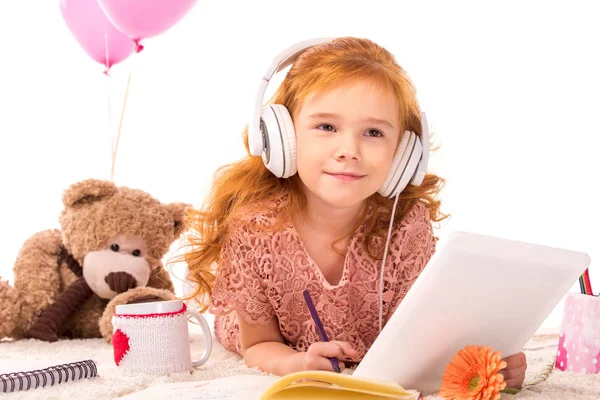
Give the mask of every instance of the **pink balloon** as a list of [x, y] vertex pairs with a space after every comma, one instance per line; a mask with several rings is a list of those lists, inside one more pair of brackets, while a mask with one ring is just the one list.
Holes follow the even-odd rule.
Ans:
[[70, 31], [88, 55], [94, 60], [106, 66], [105, 73], [108, 73], [112, 65], [119, 63], [125, 59], [134, 52], [136, 45], [129, 37], [115, 28], [103, 12], [98, 3], [98, 0], [60, 0], [60, 9], [63, 17]]
[[118, 29], [135, 41], [138, 45], [141, 39], [158, 35], [169, 29], [181, 20], [190, 10], [196, 2], [196, 0], [97, 0], [108, 18]]

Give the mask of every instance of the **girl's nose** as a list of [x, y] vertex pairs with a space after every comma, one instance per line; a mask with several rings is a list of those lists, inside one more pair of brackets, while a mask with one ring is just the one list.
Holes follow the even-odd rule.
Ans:
[[360, 156], [359, 145], [359, 140], [355, 134], [349, 133], [343, 133], [339, 135], [339, 139], [337, 145], [335, 156], [336, 160], [359, 160]]

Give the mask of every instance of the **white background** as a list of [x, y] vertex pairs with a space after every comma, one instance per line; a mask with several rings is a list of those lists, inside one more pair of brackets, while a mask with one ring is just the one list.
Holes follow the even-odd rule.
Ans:
[[[244, 155], [240, 132], [248, 119], [259, 78], [276, 54], [296, 41], [314, 37], [351, 35], [371, 38], [392, 51], [417, 86], [420, 103], [426, 112], [440, 150], [430, 158], [430, 169], [449, 181], [442, 194], [443, 210], [453, 216], [437, 233], [441, 238], [451, 230], [460, 229], [588, 252], [593, 260], [600, 257], [598, 198], [600, 81], [598, 8], [595, 1], [436, 2], [426, 1], [251, 1], [201, 0], [183, 20], [164, 34], [144, 41], [144, 51], [114, 67], [110, 78], [81, 50], [61, 17], [58, 0], [0, 1], [0, 151], [2, 244], [0, 254], [0, 276], [12, 281], [12, 265], [22, 242], [36, 231], [57, 227], [63, 189], [84, 177], [110, 179], [110, 147], [122, 104], [127, 74], [133, 71], [114, 182], [144, 189], [164, 202], [183, 201], [198, 205], [215, 169]], [[562, 309], [560, 304], [540, 329], [555, 329], [560, 323]], [[593, 261], [590, 269], [595, 290], [600, 290], [600, 268]], [[108, 93], [112, 102], [112, 127], [108, 127]], [[580, 290], [576, 281], [571, 290]]]

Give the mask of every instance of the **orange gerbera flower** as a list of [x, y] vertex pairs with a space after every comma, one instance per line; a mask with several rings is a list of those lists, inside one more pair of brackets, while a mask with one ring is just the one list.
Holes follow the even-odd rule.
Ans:
[[440, 390], [437, 396], [451, 400], [495, 400], [500, 399], [500, 391], [504, 389], [506, 385], [503, 376], [498, 372], [507, 366], [506, 362], [501, 360], [501, 351], [496, 352], [491, 348], [487, 346], [467, 346], [455, 355], [447, 366], [443, 375]]

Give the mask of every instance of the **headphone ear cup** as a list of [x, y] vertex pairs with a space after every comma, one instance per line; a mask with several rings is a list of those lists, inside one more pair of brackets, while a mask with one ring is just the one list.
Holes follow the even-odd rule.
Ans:
[[414, 174], [421, 156], [422, 148], [418, 135], [411, 131], [405, 131], [392, 162], [392, 166], [384, 184], [378, 191], [383, 197], [393, 198], [405, 188]]
[[262, 154], [262, 158], [266, 168], [279, 178], [287, 178], [296, 174], [296, 147], [294, 125], [290, 113], [284, 105], [276, 104], [271, 104], [264, 109], [261, 119], [261, 125], [265, 139], [265, 149]]
[[391, 197], [389, 196], [391, 189], [389, 188], [395, 186], [394, 177], [396, 176], [396, 172], [408, 145], [410, 137], [410, 131], [405, 131], [399, 143], [394, 156], [390, 170], [383, 185], [378, 191], [382, 196], [387, 197]]

